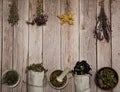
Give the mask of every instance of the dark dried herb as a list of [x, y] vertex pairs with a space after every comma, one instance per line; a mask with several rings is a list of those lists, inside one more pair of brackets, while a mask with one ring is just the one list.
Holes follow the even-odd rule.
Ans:
[[12, 4], [8, 6], [10, 6], [10, 12], [9, 10], [10, 16], [9, 14], [8, 22], [13, 26], [18, 23], [19, 17], [17, 5], [17, 1], [16, 0], [12, 0]]
[[47, 20], [48, 22], [48, 18], [47, 14], [44, 14], [43, 8], [43, 4], [42, 0], [37, 0], [37, 5], [36, 10], [37, 16], [31, 21], [33, 22], [28, 21], [25, 23], [33, 25], [36, 24], [37, 26], [46, 25]]
[[43, 72], [41, 71], [47, 72], [48, 70], [44, 68], [42, 63], [38, 64], [32, 64], [29, 66], [27, 66], [26, 71], [26, 73], [31, 70], [31, 71], [38, 72]]
[[114, 72], [116, 71], [111, 68], [107, 67], [103, 68], [102, 68], [97, 72], [96, 77], [96, 81], [98, 86], [102, 89], [108, 90], [115, 87], [117, 85], [118, 81], [118, 76], [116, 72]]
[[6, 72], [3, 76], [2, 80], [2, 84], [6, 84], [10, 86], [11, 85], [12, 85], [16, 84], [19, 78], [19, 77], [18, 73], [14, 70], [13, 70]]
[[60, 76], [63, 71], [61, 70], [56, 70], [53, 72], [52, 73], [50, 76], [50, 81], [52, 85], [53, 86], [57, 88], [61, 88], [61, 87], [65, 86], [65, 85], [67, 81], [67, 76], [64, 77], [62, 82], [57, 81], [57, 77]]
[[100, 40], [100, 41], [104, 39], [108, 42], [109, 42], [112, 30], [111, 32], [111, 26], [109, 21], [105, 13], [104, 6], [104, 1], [102, 1], [101, 4], [101, 8], [99, 16], [98, 16], [95, 28], [94, 35], [96, 39]]
[[84, 60], [80, 61], [82, 62], [79, 61], [77, 62], [74, 68], [74, 70], [72, 70], [73, 74], [82, 75], [86, 74], [90, 74], [91, 76], [90, 72], [91, 68], [89, 64]]

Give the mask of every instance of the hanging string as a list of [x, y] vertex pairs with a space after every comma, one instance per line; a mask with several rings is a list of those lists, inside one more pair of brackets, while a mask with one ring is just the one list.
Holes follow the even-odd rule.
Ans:
[[99, 2], [99, 6], [103, 7], [104, 9], [104, 0], [102, 0]]
[[69, 12], [70, 10], [70, 0], [66, 0], [66, 5], [65, 12]]

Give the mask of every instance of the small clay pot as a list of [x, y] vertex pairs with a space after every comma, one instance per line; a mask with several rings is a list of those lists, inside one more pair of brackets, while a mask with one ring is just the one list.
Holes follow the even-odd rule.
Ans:
[[[96, 74], [95, 77], [95, 82], [98, 87], [103, 90], [111, 90], [115, 88], [118, 83], [119, 79], [117, 72], [112, 68], [110, 67], [104, 67], [100, 69], [99, 69]], [[101, 87], [99, 80], [99, 77], [98, 77], [101, 71], [105, 71], [103, 70], [106, 69], [113, 71], [116, 81], [117, 82], [113, 85], [115, 86], [109, 87]], [[104, 83], [104, 85], [105, 85], [105, 84]]]

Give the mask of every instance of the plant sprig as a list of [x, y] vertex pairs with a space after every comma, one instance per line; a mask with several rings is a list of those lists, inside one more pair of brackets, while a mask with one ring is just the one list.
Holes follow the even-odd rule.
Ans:
[[46, 23], [48, 20], [48, 15], [46, 14], [44, 14], [43, 7], [43, 0], [37, 0], [36, 13], [36, 17], [31, 21], [32, 22], [28, 21], [25, 23], [33, 25], [36, 24], [37, 26], [46, 25]]
[[11, 25], [12, 26], [16, 25], [18, 23], [19, 19], [19, 17], [17, 5], [17, 1], [16, 0], [12, 0], [12, 4], [8, 6], [10, 7], [10, 9], [9, 14], [10, 12], [8, 19], [8, 21]]

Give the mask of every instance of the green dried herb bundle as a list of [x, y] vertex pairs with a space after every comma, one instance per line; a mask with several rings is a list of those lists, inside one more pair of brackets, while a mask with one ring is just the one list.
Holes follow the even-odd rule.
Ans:
[[59, 70], [56, 70], [53, 72], [52, 73], [50, 76], [50, 81], [52, 85], [53, 86], [57, 88], [63, 87], [66, 83], [67, 81], [67, 77], [66, 76], [64, 77], [62, 82], [57, 81], [57, 77], [60, 76], [63, 71]]
[[26, 73], [31, 70], [31, 71], [38, 72], [43, 72], [41, 71], [47, 72], [48, 70], [44, 68], [42, 63], [40, 64], [32, 64], [29, 66], [27, 66], [26, 71]]
[[107, 68], [103, 68], [99, 71], [98, 72], [96, 77], [98, 86], [103, 89], [107, 90], [108, 89], [114, 88], [117, 84], [118, 82], [118, 75], [117, 74], [113, 69], [106, 67]]
[[8, 22], [13, 26], [18, 23], [19, 17], [17, 5], [17, 1], [16, 0], [12, 0], [12, 4], [8, 6], [10, 6], [10, 11], [9, 12], [10, 14], [9, 15]]
[[27, 21], [26, 23], [29, 24], [34, 25], [36, 23], [37, 26], [46, 25], [47, 20], [48, 22], [48, 18], [47, 14], [44, 14], [43, 9], [43, 1], [41, 0], [37, 0], [37, 4], [36, 11], [37, 15], [36, 13], [37, 16], [32, 20], [32, 22]]
[[108, 43], [111, 35], [111, 31], [112, 32], [110, 23], [108, 19], [107, 18], [106, 13], [105, 15], [104, 4], [104, 0], [101, 2], [101, 8], [99, 16], [98, 16], [95, 28], [94, 34], [95, 38], [96, 38], [101, 41], [101, 40], [105, 39]]
[[12, 85], [16, 84], [19, 78], [19, 77], [18, 73], [14, 70], [13, 70], [6, 72], [3, 76], [2, 80], [2, 84]]

